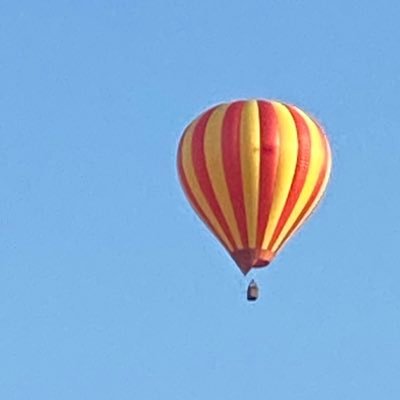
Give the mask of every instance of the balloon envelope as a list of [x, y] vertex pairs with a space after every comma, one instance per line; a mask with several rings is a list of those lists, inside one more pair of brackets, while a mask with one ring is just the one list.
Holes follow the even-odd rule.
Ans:
[[331, 155], [329, 143], [320, 125], [312, 118], [297, 107], [276, 101], [258, 100], [243, 100], [218, 105], [206, 111], [193, 121], [185, 130], [180, 141], [177, 158], [178, 172], [183, 189], [190, 203], [199, 216], [227, 250], [245, 275], [251, 268], [267, 266], [285, 244], [315, 209], [327, 186], [331, 168]]

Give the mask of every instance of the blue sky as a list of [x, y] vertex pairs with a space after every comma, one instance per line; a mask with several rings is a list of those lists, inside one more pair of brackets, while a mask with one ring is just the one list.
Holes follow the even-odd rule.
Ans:
[[[236, 1], [19, 1], [3, 0], [0, 4], [0, 334], [0, 399], [83, 399], [281, 399], [398, 399], [400, 394], [400, 318], [399, 219], [400, 123], [399, 110], [400, 75], [398, 1], [385, 1], [378, 4], [364, 2]], [[246, 280], [190, 209], [179, 187], [175, 169], [176, 146], [184, 126], [197, 114], [216, 102], [255, 97], [279, 99], [296, 104], [315, 115], [323, 123], [332, 143], [334, 161], [332, 178], [327, 195], [317, 213], [270, 266], [256, 275], [263, 294], [255, 305], [245, 302]]]

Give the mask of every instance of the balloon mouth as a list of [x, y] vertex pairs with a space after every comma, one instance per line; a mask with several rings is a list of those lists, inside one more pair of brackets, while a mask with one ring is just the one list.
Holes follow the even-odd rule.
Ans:
[[242, 272], [245, 276], [252, 268], [262, 268], [268, 266], [274, 257], [274, 253], [272, 251], [268, 250], [253, 249], [247, 248], [249, 249], [240, 249], [233, 252], [230, 254]]

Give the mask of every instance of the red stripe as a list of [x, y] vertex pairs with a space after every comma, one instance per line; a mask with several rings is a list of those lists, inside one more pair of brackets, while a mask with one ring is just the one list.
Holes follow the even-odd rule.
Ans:
[[204, 139], [208, 121], [215, 108], [212, 108], [205, 113], [199, 120], [194, 129], [192, 143], [192, 155], [194, 170], [198, 180], [201, 189], [209, 205], [232, 247], [235, 248], [235, 243], [232, 234], [226, 221], [213, 189], [207, 168], [204, 147]]
[[[317, 180], [316, 185], [309, 199], [300, 214], [296, 220], [293, 225], [285, 236], [281, 244], [276, 251], [279, 251], [280, 247], [284, 244], [288, 237], [298, 228], [299, 224], [304, 216], [309, 210], [311, 206], [315, 199], [318, 195], [327, 173], [328, 165], [328, 145], [327, 140], [324, 134], [320, 130], [321, 138], [323, 141], [324, 152], [325, 154], [323, 164]], [[318, 205], [316, 203], [315, 207]]]
[[270, 244], [273, 244], [277, 239], [290, 216], [290, 215], [294, 208], [299, 197], [305, 182], [310, 163], [311, 145], [310, 133], [307, 125], [302, 116], [291, 106], [285, 105], [291, 114], [296, 126], [298, 142], [298, 153], [295, 171], [293, 179], [285, 205], [280, 217], [276, 228], [271, 240]]
[[259, 116], [260, 122], [260, 168], [259, 201], [258, 213], [257, 238], [256, 247], [261, 248], [272, 204], [278, 164], [279, 158], [279, 146], [278, 123], [276, 114], [273, 105], [266, 101], [258, 101]]
[[241, 114], [245, 101], [237, 101], [229, 105], [224, 116], [221, 139], [222, 143], [223, 162], [226, 180], [233, 208], [239, 231], [244, 248], [248, 248], [248, 243], [247, 222], [244, 201], [240, 151], [240, 134]]
[[218, 236], [213, 226], [202, 210], [199, 204], [196, 200], [192, 191], [191, 191], [189, 183], [184, 172], [182, 160], [182, 146], [184, 135], [183, 135], [181, 140], [179, 144], [178, 155], [178, 174], [181, 182], [181, 186], [183, 187], [185, 194], [194, 209], [203, 222], [205, 223], [218, 239], [223, 246], [224, 246], [228, 252], [229, 250], [226, 245]]

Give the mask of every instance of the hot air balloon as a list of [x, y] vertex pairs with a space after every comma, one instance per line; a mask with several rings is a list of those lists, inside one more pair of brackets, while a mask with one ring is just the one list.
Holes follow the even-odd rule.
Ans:
[[322, 128], [316, 120], [296, 106], [270, 100], [242, 100], [221, 104], [210, 108], [188, 125], [181, 138], [177, 156], [178, 174], [185, 194], [195, 211], [232, 257], [245, 276], [253, 268], [267, 267], [288, 241], [306, 220], [317, 206], [327, 186], [331, 169], [331, 153], [328, 140]]

